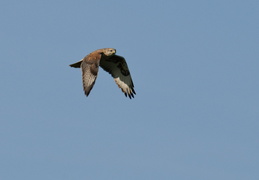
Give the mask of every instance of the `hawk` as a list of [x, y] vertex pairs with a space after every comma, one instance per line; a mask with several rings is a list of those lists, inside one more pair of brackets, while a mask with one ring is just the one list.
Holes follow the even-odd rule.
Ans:
[[81, 60], [80, 61], [70, 65], [72, 67], [77, 68], [81, 68], [82, 72], [82, 78], [84, 91], [86, 96], [88, 96], [94, 85], [98, 74], [99, 66], [100, 66], [111, 75], [114, 79], [119, 88], [121, 88], [122, 92], [131, 99], [132, 98], [134, 98], [134, 94], [136, 94], [134, 90], [134, 85], [127, 64], [125, 60], [122, 56], [115, 55], [116, 51], [116, 49], [112, 48], [102, 48], [104, 49], [99, 49], [94, 51], [86, 56]]

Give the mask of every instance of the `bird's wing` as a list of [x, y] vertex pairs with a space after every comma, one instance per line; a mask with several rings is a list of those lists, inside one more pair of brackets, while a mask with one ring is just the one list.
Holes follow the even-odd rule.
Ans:
[[100, 65], [103, 69], [111, 74], [119, 88], [121, 88], [122, 92], [124, 92], [125, 96], [130, 98], [134, 98], [134, 94], [136, 94], [134, 90], [134, 85], [126, 62], [124, 58], [120, 56], [114, 55], [110, 57], [111, 58], [101, 60], [100, 63]]
[[76, 68], [80, 68], [81, 66], [82, 60], [84, 59], [81, 59], [81, 60], [75, 63], [69, 65], [72, 67]]
[[81, 64], [82, 74], [83, 85], [84, 91], [86, 95], [87, 96], [88, 96], [95, 83], [96, 78], [98, 73], [99, 66], [98, 62], [90, 62], [83, 60]]

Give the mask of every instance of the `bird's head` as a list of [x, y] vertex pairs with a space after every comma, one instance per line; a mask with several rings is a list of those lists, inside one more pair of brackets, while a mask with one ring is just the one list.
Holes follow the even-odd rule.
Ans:
[[103, 50], [103, 54], [107, 56], [111, 56], [115, 54], [116, 53], [116, 49], [112, 48], [106, 48]]

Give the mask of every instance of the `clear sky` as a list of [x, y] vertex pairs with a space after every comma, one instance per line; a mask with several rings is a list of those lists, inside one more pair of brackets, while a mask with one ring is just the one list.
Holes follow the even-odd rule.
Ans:
[[[133, 0], [129, 1], [117, 0], [80, 0], [76, 1], [58, 0], [37, 1], [33, 0], [1, 0], [0, 5], [0, 89], [0, 180], [7, 180], [132, 180], [173, 180], [217, 180], [221, 179], [248, 180], [258, 180], [259, 176], [259, 46], [259, 0], [253, 0], [166, 0], [155, 1]], [[85, 97], [82, 86], [80, 69], [69, 68], [69, 64], [76, 62], [92, 51], [106, 47], [117, 48], [117, 54], [125, 57], [132, 75], [137, 95], [131, 100], [125, 97], [110, 75], [101, 69], [94, 87], [89, 97]]]

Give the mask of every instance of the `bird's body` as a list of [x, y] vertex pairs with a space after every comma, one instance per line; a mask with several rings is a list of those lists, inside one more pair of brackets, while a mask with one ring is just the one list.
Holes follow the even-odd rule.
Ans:
[[115, 49], [111, 48], [102, 48], [104, 49], [99, 49], [95, 51], [94, 51], [86, 56], [81, 60], [80, 61], [70, 65], [71, 67], [80, 68], [81, 68], [82, 72], [83, 85], [86, 96], [88, 96], [95, 83], [96, 78], [97, 78], [99, 66], [100, 66], [106, 71], [111, 74], [114, 79], [116, 83], [125, 95], [126, 97], [133, 98], [135, 93], [134, 89], [134, 85], [125, 59], [121, 56], [115, 55], [116, 51]]

